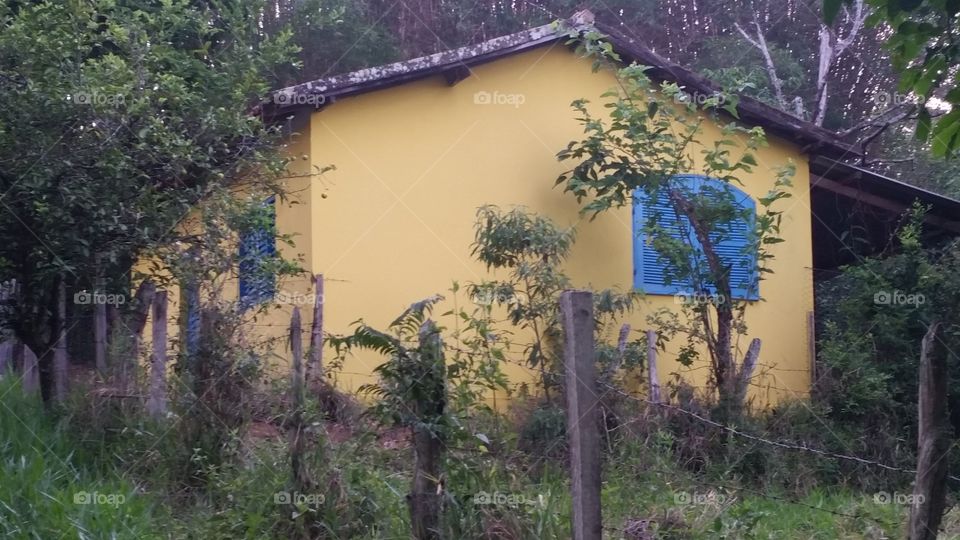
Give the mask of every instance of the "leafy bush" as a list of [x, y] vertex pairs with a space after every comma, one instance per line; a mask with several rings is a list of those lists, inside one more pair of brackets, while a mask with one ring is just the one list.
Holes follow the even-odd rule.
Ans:
[[[820, 328], [820, 365], [824, 371], [815, 388], [815, 398], [827, 407], [830, 417], [838, 422], [856, 425], [872, 434], [895, 434], [899, 440], [915, 441], [920, 349], [921, 340], [934, 320], [942, 322], [944, 330], [938, 337], [949, 351], [960, 351], [960, 316], [956, 309], [960, 302], [960, 243], [954, 242], [937, 247], [925, 248], [921, 243], [921, 209], [915, 207], [896, 239], [897, 252], [881, 258], [872, 258], [842, 269], [841, 275], [819, 285], [817, 299]], [[952, 352], [948, 352], [950, 365], [949, 406], [955, 431], [960, 427], [960, 359]]]

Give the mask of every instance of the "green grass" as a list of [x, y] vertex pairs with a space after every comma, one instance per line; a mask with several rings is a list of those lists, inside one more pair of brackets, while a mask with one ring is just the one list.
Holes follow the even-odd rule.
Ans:
[[139, 493], [131, 482], [110, 471], [95, 470], [90, 464], [95, 461], [83, 453], [67, 435], [62, 424], [58, 423], [52, 414], [44, 413], [40, 400], [24, 398], [20, 387], [9, 380], [0, 381], [0, 483], [0, 537], [13, 539], [102, 538], [156, 538], [157, 507], [146, 494]]
[[[17, 539], [80, 538], [149, 538], [244, 539], [296, 538], [313, 523], [317, 537], [368, 539], [408, 538], [409, 524], [406, 499], [412, 455], [409, 449], [383, 448], [371, 432], [317, 450], [312, 462], [316, 484], [313, 492], [325, 500], [292, 508], [275, 502], [276, 494], [291, 490], [284, 438], [249, 441], [233, 459], [204, 469], [205, 485], [189, 488], [174, 482], [177, 469], [164, 429], [119, 429], [107, 441], [89, 433], [81, 437], [84, 419], [49, 413], [35, 400], [23, 398], [18, 387], [6, 381], [0, 384], [0, 537]], [[822, 484], [802, 491], [773, 487], [759, 488], [760, 483], [709, 471], [696, 475], [677, 466], [669, 449], [674, 442], [654, 438], [651, 444], [637, 439], [619, 443], [607, 456], [604, 468], [603, 507], [606, 538], [624, 538], [624, 530], [648, 521], [663, 539], [764, 538], [816, 539], [901, 537], [908, 507], [876, 503], [873, 493], [859, 493], [843, 486]], [[570, 495], [562, 456], [545, 459], [516, 450], [515, 427], [503, 427], [494, 451], [466, 453], [446, 471], [445, 486], [449, 493], [446, 522], [450, 538], [478, 538], [498, 532], [505, 538], [568, 538], [570, 534]], [[952, 512], [945, 520], [948, 538], [958, 537], [960, 516]], [[507, 504], [477, 504], [476, 494], [484, 492], [507, 499]], [[152, 456], [148, 467], [129, 467], [137, 456]], [[98, 494], [103, 504], [81, 504], [83, 494]]]

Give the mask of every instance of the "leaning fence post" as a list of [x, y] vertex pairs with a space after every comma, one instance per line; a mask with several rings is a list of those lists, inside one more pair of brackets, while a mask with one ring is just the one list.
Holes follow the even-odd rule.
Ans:
[[98, 256], [97, 261], [97, 276], [95, 280], [93, 312], [94, 352], [95, 366], [98, 373], [101, 377], [105, 377], [107, 368], [106, 356], [107, 308], [106, 302], [97, 301], [99, 294], [104, 292], [105, 287], [103, 277], [101, 273], [100, 260]]
[[147, 412], [155, 418], [162, 418], [166, 413], [167, 400], [166, 391], [165, 371], [167, 346], [167, 292], [163, 290], [158, 290], [153, 298], [152, 345], [151, 371], [149, 397], [147, 404]]
[[649, 401], [655, 404], [661, 404], [661, 395], [657, 364], [657, 333], [653, 330], [647, 330], [646, 333], [649, 396]]
[[292, 359], [291, 389], [293, 404], [292, 432], [290, 443], [290, 452], [294, 487], [301, 492], [306, 492], [310, 483], [304, 459], [305, 445], [303, 430], [304, 382], [304, 375], [302, 361], [303, 356], [301, 328], [301, 316], [299, 307], [294, 306], [292, 313], [289, 338], [291, 347]]
[[560, 304], [565, 337], [564, 346], [564, 359], [566, 375], [567, 421], [571, 461], [571, 481], [573, 508], [573, 540], [600, 540], [602, 531], [601, 507], [600, 503], [601, 487], [600, 435], [597, 414], [600, 404], [596, 389], [593, 305], [593, 294], [588, 291], [568, 290], [561, 293]]
[[65, 278], [61, 276], [57, 287], [56, 330], [57, 339], [53, 354], [53, 368], [52, 372], [53, 386], [53, 397], [55, 402], [60, 403], [66, 401], [68, 386], [67, 328], [66, 319], [66, 287]]
[[920, 363], [918, 441], [917, 470], [909, 523], [909, 540], [936, 540], [944, 510], [948, 461], [945, 454], [951, 449], [948, 434], [951, 430], [947, 416], [947, 355], [937, 335], [941, 326], [939, 322], [932, 323], [922, 341]]
[[323, 344], [323, 322], [324, 300], [324, 278], [323, 274], [316, 274], [314, 278], [315, 289], [313, 315], [313, 319], [311, 327], [309, 358], [307, 369], [308, 379], [313, 380], [322, 380], [323, 376], [323, 364], [322, 360]]
[[106, 358], [106, 347], [107, 343], [106, 332], [107, 323], [106, 304], [101, 302], [95, 302], [93, 310], [94, 352], [96, 370], [101, 376], [105, 375], [107, 369]]
[[759, 338], [753, 338], [746, 353], [739, 372], [736, 377], [736, 391], [735, 398], [738, 406], [742, 406], [745, 402], [748, 388], [759, 358], [762, 343]]
[[39, 372], [39, 362], [37, 356], [31, 349], [18, 339], [14, 345], [14, 361], [19, 364], [22, 371], [22, 387], [25, 395], [33, 395], [40, 391]]

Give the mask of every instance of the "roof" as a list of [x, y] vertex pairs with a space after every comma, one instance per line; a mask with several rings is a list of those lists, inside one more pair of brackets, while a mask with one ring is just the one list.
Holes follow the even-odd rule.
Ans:
[[953, 233], [960, 233], [960, 201], [868, 170], [857, 166], [820, 156], [814, 156], [810, 161], [811, 187], [818, 189], [823, 189], [882, 208], [892, 212], [902, 213], [914, 200], [930, 208], [927, 217], [927, 221]]
[[[624, 62], [632, 62], [649, 67], [648, 73], [654, 80], [675, 82], [690, 94], [711, 95], [722, 90], [720, 85], [693, 71], [661, 56], [637, 40], [626, 35], [616, 28], [594, 21], [590, 11], [581, 11], [561, 24], [552, 23], [467, 46], [413, 59], [319, 79], [276, 90], [261, 106], [261, 113], [274, 117], [304, 108], [320, 109], [341, 98], [383, 89], [430, 77], [443, 75], [451, 85], [469, 76], [471, 68], [503, 57], [561, 41], [569, 41], [572, 32], [597, 31], [604, 35]], [[877, 204], [883, 204], [881, 200], [896, 202], [887, 209], [907, 206], [915, 199], [933, 206], [939, 222], [948, 230], [960, 232], [956, 216], [960, 215], [959, 201], [841, 162], [845, 158], [861, 157], [862, 153], [859, 148], [845, 141], [836, 133], [796, 117], [748, 96], [740, 96], [737, 108], [740, 121], [750, 125], [762, 126], [767, 132], [793, 142], [811, 157], [811, 171], [820, 181], [814, 187], [827, 189], [851, 198], [861, 198], [862, 193]]]
[[[664, 58], [636, 40], [627, 36], [617, 29], [593, 21], [593, 15], [587, 11], [581, 11], [562, 24], [552, 23], [467, 46], [413, 59], [319, 79], [276, 90], [263, 105], [263, 112], [271, 116], [306, 107], [320, 108], [340, 98], [374, 91], [437, 75], [444, 75], [451, 84], [470, 75], [469, 68], [500, 58], [570, 38], [571, 31], [596, 30], [605, 35], [615, 50], [625, 62], [634, 62], [649, 67], [648, 75], [657, 80], [675, 82], [687, 92], [711, 95], [722, 89], [720, 85], [682, 66]], [[800, 119], [748, 96], [741, 96], [738, 105], [739, 119], [748, 124], [761, 126], [771, 133], [800, 145], [806, 151], [841, 158], [847, 155], [860, 155], [859, 150], [842, 140], [833, 132]]]

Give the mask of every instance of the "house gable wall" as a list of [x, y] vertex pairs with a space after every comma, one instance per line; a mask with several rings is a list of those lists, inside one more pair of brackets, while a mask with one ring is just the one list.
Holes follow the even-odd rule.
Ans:
[[[473, 68], [473, 75], [451, 86], [440, 76], [339, 100], [310, 115], [309, 154], [313, 167], [336, 166], [336, 170], [311, 183], [309, 221], [295, 223], [311, 244], [307, 250], [312, 271], [326, 274], [325, 328], [328, 333], [346, 333], [358, 318], [381, 329], [411, 303], [436, 293], [447, 294], [452, 282], [478, 282], [494, 277], [470, 256], [476, 208], [484, 204], [519, 205], [548, 216], [560, 225], [577, 225], [577, 240], [566, 270], [577, 287], [631, 287], [633, 269], [631, 208], [627, 206], [590, 221], [579, 216], [577, 201], [553, 183], [571, 164], [558, 162], [554, 154], [583, 133], [569, 104], [580, 97], [591, 100], [598, 116], [603, 114], [601, 94], [616, 85], [612, 73], [593, 73], [589, 62], [557, 42]], [[774, 274], [760, 285], [762, 300], [748, 310], [749, 335], [764, 340], [753, 396], [766, 403], [808, 394], [810, 361], [808, 315], [813, 309], [811, 221], [807, 159], [795, 145], [772, 137], [769, 146], [756, 153], [760, 165], [744, 176], [744, 191], [756, 198], [773, 187], [774, 169], [792, 160], [797, 171], [782, 228], [784, 243], [774, 246]], [[346, 361], [337, 383], [347, 391], [371, 381], [371, 370], [384, 359], [361, 353]], [[659, 363], [663, 383], [680, 371], [694, 386], [706, 385], [706, 361], [684, 369], [671, 356], [683, 343], [673, 341]], [[678, 308], [673, 297], [648, 296], [629, 321], [635, 330], [646, 330], [645, 315], [658, 307]], [[513, 383], [531, 382], [533, 372], [511, 363], [506, 369]], [[701, 138], [706, 145], [720, 136], [718, 127], [708, 122]], [[470, 302], [462, 292], [457, 302]], [[288, 223], [280, 209], [279, 223]]]

